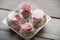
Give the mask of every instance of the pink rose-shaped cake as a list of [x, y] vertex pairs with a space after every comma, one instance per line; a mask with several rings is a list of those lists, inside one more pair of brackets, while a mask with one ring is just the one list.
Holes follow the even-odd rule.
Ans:
[[45, 16], [44, 12], [39, 9], [35, 10], [32, 12], [32, 20], [35, 27], [38, 28], [40, 25], [41, 20], [42, 21], [44, 14]]
[[17, 20], [12, 20], [12, 23], [17, 26], [20, 26], [21, 21], [22, 23], [22, 18], [17, 14], [18, 15], [14, 15], [14, 18]]
[[31, 5], [28, 4], [24, 4], [22, 7], [22, 14], [24, 18], [28, 18], [31, 14]]
[[8, 15], [8, 18], [11, 20], [21, 21], [20, 22], [22, 21], [22, 15], [20, 15], [14, 11]]
[[22, 16], [15, 12], [11, 12], [13, 13], [9, 14], [8, 18], [9, 22], [8, 20], [8, 25], [18, 30], [20, 29], [20, 25], [22, 22]]
[[25, 32], [30, 32], [34, 30], [34, 26], [30, 23], [23, 23], [25, 24], [21, 25], [21, 29], [23, 30], [23, 32], [27, 33]]
[[32, 18], [34, 22], [40, 22], [44, 15], [43, 11], [42, 11], [39, 9], [35, 10], [34, 10], [32, 14]]

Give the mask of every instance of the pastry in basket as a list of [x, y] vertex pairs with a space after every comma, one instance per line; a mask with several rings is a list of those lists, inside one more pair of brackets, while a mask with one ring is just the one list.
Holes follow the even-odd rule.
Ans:
[[30, 23], [29, 22], [25, 22], [27, 23], [22, 24], [19, 32], [20, 32], [21, 35], [24, 36], [28, 37], [33, 35], [35, 30], [34, 26]]
[[44, 23], [45, 25], [46, 19], [46, 15], [43, 13], [44, 12], [39, 9], [36, 10], [35, 9], [32, 13], [32, 17], [33, 25], [37, 28], [43, 25]]
[[20, 26], [20, 25], [22, 22], [22, 16], [18, 15], [20, 14], [14, 13], [10, 13], [12, 14], [9, 14], [7, 19], [8, 23], [9, 26], [17, 30], [19, 30]]

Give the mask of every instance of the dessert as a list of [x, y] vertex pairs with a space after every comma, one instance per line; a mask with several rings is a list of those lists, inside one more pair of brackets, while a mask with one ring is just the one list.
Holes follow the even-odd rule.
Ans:
[[31, 16], [31, 6], [28, 4], [24, 4], [22, 7], [22, 14], [24, 18], [27, 18]]
[[[26, 38], [33, 36], [37, 30], [39, 28], [46, 23], [46, 16], [43, 11], [39, 10], [41, 9], [36, 9], [32, 11], [32, 9], [31, 5], [27, 4], [23, 4], [21, 8], [18, 12], [15, 12], [15, 11], [8, 15], [7, 20], [9, 26], [15, 30], [16, 30], [16, 32], [20, 33], [18, 34], [23, 36], [21, 37], [28, 37]], [[21, 10], [22, 10], [22, 11], [21, 12]]]
[[20, 34], [21, 34], [26, 37], [31, 36], [33, 35], [35, 30], [34, 26], [30, 23], [24, 23], [23, 25], [22, 23], [20, 30]]
[[46, 21], [45, 22], [46, 18], [46, 15], [39, 9], [35, 10], [34, 10], [32, 14], [32, 17], [33, 25], [37, 28], [43, 25]]
[[10, 14], [9, 14], [7, 19], [8, 25], [18, 31], [20, 27], [20, 25], [22, 22], [22, 16], [15, 12], [14, 12]]

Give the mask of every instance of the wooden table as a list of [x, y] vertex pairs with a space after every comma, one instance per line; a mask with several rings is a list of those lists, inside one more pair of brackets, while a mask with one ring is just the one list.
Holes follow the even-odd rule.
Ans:
[[[30, 40], [60, 40], [60, 0], [30, 0], [33, 1], [34, 4], [38, 5], [40, 9], [41, 9], [47, 14], [52, 17], [51, 21], [37, 34]], [[10, 27], [5, 26], [2, 22], [2, 21], [10, 12], [16, 8], [17, 8], [17, 7], [20, 3], [26, 1], [24, 0], [0, 0], [0, 40], [25, 40], [22, 38], [14, 32], [13, 31], [8, 28]], [[25, 0], [27, 1], [29, 0]]]

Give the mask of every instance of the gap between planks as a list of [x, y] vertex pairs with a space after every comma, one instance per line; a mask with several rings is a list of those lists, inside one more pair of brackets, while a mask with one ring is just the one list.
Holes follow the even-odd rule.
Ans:
[[[0, 8], [0, 10], [11, 11], [15, 11], [13, 10], [4, 8]], [[50, 16], [51, 18], [60, 19], [60, 17]]]

